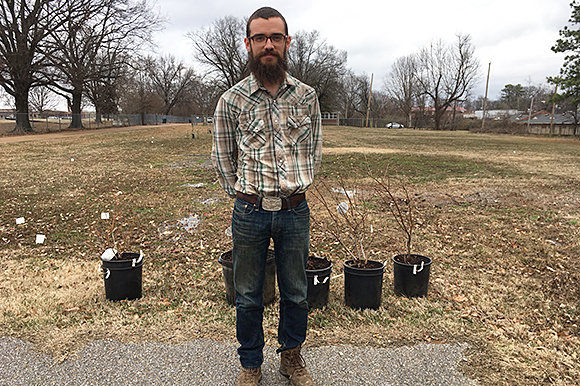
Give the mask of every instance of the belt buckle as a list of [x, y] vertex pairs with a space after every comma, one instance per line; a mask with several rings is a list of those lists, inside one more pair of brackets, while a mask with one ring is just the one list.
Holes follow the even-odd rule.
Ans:
[[282, 208], [282, 199], [279, 197], [262, 197], [261, 200], [261, 205], [264, 210], [269, 211], [280, 211]]

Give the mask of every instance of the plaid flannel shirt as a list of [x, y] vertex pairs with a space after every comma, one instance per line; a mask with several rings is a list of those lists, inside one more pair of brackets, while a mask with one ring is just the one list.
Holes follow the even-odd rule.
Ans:
[[233, 198], [237, 191], [247, 194], [266, 196], [284, 197], [305, 192], [311, 184], [321, 164], [322, 148], [322, 132], [319, 106], [317, 96], [313, 88], [288, 75], [274, 98], [251, 74], [222, 95], [217, 105], [214, 117], [212, 158], [221, 186]]

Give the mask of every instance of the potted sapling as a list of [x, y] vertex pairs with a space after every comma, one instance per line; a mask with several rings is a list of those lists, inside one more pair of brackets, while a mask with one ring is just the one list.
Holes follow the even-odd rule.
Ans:
[[384, 268], [384, 262], [368, 259], [368, 250], [374, 239], [372, 217], [368, 200], [372, 197], [372, 193], [365, 189], [357, 188], [348, 189], [344, 179], [339, 179], [339, 187], [330, 187], [323, 177], [314, 187], [313, 192], [315, 199], [319, 201], [323, 209], [323, 213], [318, 219], [313, 217], [332, 237], [344, 251], [349, 258], [343, 262], [345, 302], [347, 306], [356, 309], [378, 309], [381, 303]]
[[392, 215], [398, 227], [405, 237], [405, 249], [403, 253], [396, 254], [392, 259], [394, 267], [394, 291], [396, 295], [410, 297], [423, 297], [427, 295], [432, 259], [426, 256], [412, 252], [412, 246], [414, 223], [414, 203], [404, 183], [401, 183], [398, 188], [395, 188], [390, 177], [387, 175], [382, 178], [373, 178], [377, 187], [376, 192], [379, 198], [388, 209]]
[[142, 277], [143, 255], [142, 249], [138, 252], [130, 249], [131, 241], [130, 233], [126, 228], [126, 224], [122, 223], [119, 211], [118, 212], [119, 204], [118, 197], [122, 192], [115, 193], [117, 210], [112, 216], [110, 211], [104, 211], [100, 213], [100, 224], [104, 224], [104, 226], [96, 227], [95, 232], [99, 238], [105, 242], [106, 247], [105, 251], [101, 254], [101, 270], [104, 281], [106, 298], [113, 301], [138, 299], [142, 297]]

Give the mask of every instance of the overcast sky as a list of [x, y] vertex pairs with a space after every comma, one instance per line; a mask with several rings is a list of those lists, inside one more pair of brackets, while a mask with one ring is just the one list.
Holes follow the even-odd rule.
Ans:
[[329, 0], [272, 0], [267, 3], [254, 0], [229, 1], [225, 0], [157, 0], [160, 11], [168, 20], [165, 29], [155, 35], [159, 53], [170, 53], [195, 67], [191, 40], [185, 34], [207, 26], [217, 19], [225, 16], [248, 17], [259, 7], [266, 5], [276, 8], [284, 15], [288, 23], [290, 35], [300, 30], [309, 31], [318, 30], [327, 43], [348, 53], [348, 67], [358, 74], [374, 74], [374, 89], [382, 89], [384, 79], [396, 58], [415, 53], [438, 38], [453, 44], [458, 33], [470, 35], [481, 67], [481, 78], [475, 90], [475, 96], [484, 96], [488, 65], [491, 61], [491, 71], [488, 98], [498, 100], [502, 88], [507, 84], [545, 84], [547, 76], [557, 75], [563, 63], [564, 54], [556, 54], [550, 49], [559, 37], [559, 30], [568, 24], [571, 13], [570, 0], [491, 0], [476, 2], [465, 0], [422, 0], [400, 1], [368, 0], [343, 1]]
[[[507, 84], [546, 84], [546, 77], [558, 75], [565, 54], [556, 54], [550, 49], [559, 37], [559, 32], [568, 22], [571, 15], [570, 0], [491, 0], [475, 2], [468, 0], [412, 0], [408, 1], [356, 0], [348, 2], [332, 0], [272, 0], [268, 3], [255, 0], [156, 0], [158, 9], [167, 20], [163, 30], [155, 34], [158, 54], [172, 54], [197, 70], [201, 70], [194, 61], [192, 43], [186, 34], [211, 25], [214, 21], [225, 16], [247, 17], [260, 7], [266, 5], [276, 8], [285, 16], [289, 26], [289, 32], [318, 30], [327, 43], [349, 54], [347, 66], [357, 74], [374, 74], [373, 90], [382, 90], [384, 81], [395, 59], [415, 53], [438, 38], [453, 44], [458, 33], [470, 35], [480, 64], [480, 79], [474, 91], [475, 97], [484, 95], [488, 66], [491, 61], [491, 68], [488, 99], [499, 99], [501, 90]], [[7, 107], [4, 101], [0, 99], [0, 107]]]

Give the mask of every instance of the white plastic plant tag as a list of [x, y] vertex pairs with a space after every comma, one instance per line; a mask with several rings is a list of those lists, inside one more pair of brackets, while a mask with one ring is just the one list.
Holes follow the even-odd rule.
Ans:
[[25, 222], [25, 218], [23, 217], [18, 218], [16, 220], [16, 224], [18, 225], [26, 223]]
[[230, 225], [225, 231], [226, 236], [231, 237], [232, 237], [232, 228]]
[[348, 212], [349, 208], [349, 204], [346, 202], [340, 202], [337, 207], [337, 211], [340, 215], [344, 215]]
[[424, 266], [424, 261], [422, 261], [421, 264], [421, 268], [419, 269], [417, 269], [418, 265], [414, 265], [413, 268], [413, 274], [415, 275], [423, 270]]
[[117, 253], [116, 249], [111, 248], [107, 248], [101, 256], [101, 259], [104, 261], [110, 261], [115, 257]]
[[132, 263], [132, 267], [136, 267], [134, 266], [139, 263], [143, 258], [143, 254], [142, 250], [140, 250], [140, 254], [138, 259], [133, 259]]
[[107, 212], [102, 212], [101, 214], [101, 218], [102, 220], [106, 220], [110, 218], [109, 215], [109, 213]]
[[321, 282], [318, 278], [318, 275], [314, 275], [313, 280], [313, 284], [315, 285], [322, 284], [326, 284], [330, 278], [329, 276], [325, 277]]
[[45, 240], [45, 235], [39, 234], [37, 234], [36, 237], [36, 244], [43, 244]]

